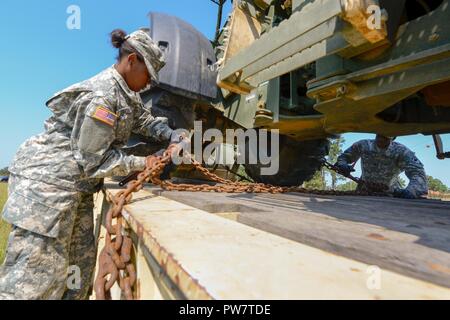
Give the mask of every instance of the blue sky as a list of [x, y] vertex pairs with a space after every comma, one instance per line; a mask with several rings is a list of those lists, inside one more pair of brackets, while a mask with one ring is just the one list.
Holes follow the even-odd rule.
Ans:
[[[127, 1], [93, 0], [46, 0], [38, 1], [2, 0], [0, 4], [0, 31], [2, 29], [0, 57], [0, 69], [2, 73], [0, 80], [0, 109], [3, 115], [0, 127], [0, 168], [8, 165], [19, 145], [29, 137], [43, 131], [43, 122], [51, 115], [45, 106], [45, 101], [56, 92], [74, 83], [89, 78], [115, 62], [116, 51], [109, 43], [108, 33], [116, 28], [121, 28], [129, 32], [150, 25], [146, 14], [151, 11], [162, 12], [177, 16], [192, 24], [209, 38], [214, 36], [217, 6], [208, 0], [192, 0], [188, 1], [174, 0], [131, 0]], [[439, 178], [450, 186], [450, 160], [440, 161], [436, 159], [431, 137], [413, 136], [398, 139], [398, 141], [413, 149], [424, 163], [429, 174]], [[81, 10], [81, 30], [68, 30], [65, 24], [69, 15], [65, 12], [70, 5], [78, 5]], [[347, 146], [356, 141], [373, 135], [350, 134], [345, 136]], [[444, 136], [444, 142], [450, 151], [450, 136]], [[225, 9], [225, 15], [230, 9], [229, 2]]]

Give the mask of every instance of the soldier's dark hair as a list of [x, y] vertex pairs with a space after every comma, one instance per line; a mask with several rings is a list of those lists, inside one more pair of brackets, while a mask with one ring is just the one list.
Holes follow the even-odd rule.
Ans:
[[140, 61], [144, 63], [144, 59], [126, 40], [127, 34], [124, 30], [120, 29], [116, 29], [111, 32], [111, 42], [113, 46], [114, 47], [118, 49], [119, 49], [119, 55], [117, 58], [119, 62], [123, 57], [130, 55], [129, 54], [135, 53]]

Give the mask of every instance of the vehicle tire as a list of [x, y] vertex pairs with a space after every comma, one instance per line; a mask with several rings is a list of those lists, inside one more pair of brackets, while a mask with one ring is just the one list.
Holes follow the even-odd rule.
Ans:
[[[277, 174], [269, 176], [261, 175], [261, 168], [268, 167], [268, 165], [254, 164], [248, 164], [244, 165], [247, 175], [251, 177], [255, 182], [269, 184], [277, 186], [300, 186], [305, 182], [310, 180], [314, 175], [322, 166], [322, 161], [329, 152], [329, 140], [327, 139], [304, 141], [298, 141], [285, 136], [280, 136], [279, 165], [279, 170]], [[245, 151], [248, 153], [248, 149]]]

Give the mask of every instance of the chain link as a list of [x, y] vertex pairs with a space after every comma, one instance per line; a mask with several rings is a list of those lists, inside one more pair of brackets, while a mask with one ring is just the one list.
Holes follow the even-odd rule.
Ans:
[[269, 193], [273, 194], [290, 193], [301, 193], [306, 194], [343, 196], [347, 195], [370, 196], [387, 196], [387, 190], [386, 186], [378, 184], [369, 184], [359, 180], [358, 181], [360, 185], [365, 185], [366, 187], [356, 191], [317, 190], [312, 190], [301, 187], [281, 187], [259, 183], [247, 183], [231, 181], [220, 177], [212, 173], [191, 157], [190, 160], [195, 169], [203, 174], [208, 180], [216, 182], [221, 185], [214, 185], [214, 186], [206, 184], [201, 185], [183, 184], [175, 184], [169, 181], [163, 181], [160, 186], [167, 191], [203, 192], [232, 193]]
[[126, 189], [119, 192], [111, 199], [112, 205], [106, 215], [106, 219], [105, 226], [106, 230], [105, 245], [99, 256], [99, 270], [94, 285], [96, 299], [101, 300], [110, 300], [111, 296], [110, 289], [118, 282], [123, 295], [126, 300], [134, 300], [133, 287], [136, 281], [136, 271], [134, 265], [131, 260], [132, 240], [123, 230], [123, 222], [122, 211], [124, 206], [132, 200], [132, 193], [142, 190], [145, 183], [150, 182], [160, 186], [162, 182], [159, 177], [163, 171], [166, 165], [170, 164], [172, 149], [169, 148], [162, 157], [154, 156], [147, 158], [147, 162], [145, 170], [137, 175], [137, 179], [129, 182]]
[[[150, 182], [168, 191], [201, 192], [232, 193], [268, 193], [272, 194], [291, 193], [297, 193], [321, 195], [350, 195], [367, 196], [371, 195], [382, 196], [387, 196], [386, 186], [365, 184], [361, 180], [357, 179], [358, 184], [367, 186], [358, 191], [337, 191], [311, 190], [300, 187], [280, 187], [259, 183], [250, 183], [236, 182], [222, 178], [212, 173], [189, 155], [187, 155], [195, 169], [202, 173], [209, 180], [217, 183], [220, 185], [211, 185], [175, 184], [169, 181], [163, 181], [159, 178], [164, 169], [171, 161], [172, 154], [181, 150], [179, 146], [173, 145], [161, 156], [148, 156], [145, 170], [137, 175], [135, 180], [128, 182], [126, 189], [119, 192], [111, 199], [112, 205], [106, 216], [105, 228], [106, 232], [105, 245], [99, 256], [99, 270], [94, 285], [96, 298], [100, 300], [111, 299], [110, 289], [118, 283], [126, 300], [134, 300], [133, 287], [136, 282], [136, 273], [135, 268], [131, 260], [132, 240], [123, 230], [123, 222], [122, 211], [124, 206], [132, 200], [132, 194], [141, 190], [145, 183]], [[334, 170], [329, 163], [324, 165]]]

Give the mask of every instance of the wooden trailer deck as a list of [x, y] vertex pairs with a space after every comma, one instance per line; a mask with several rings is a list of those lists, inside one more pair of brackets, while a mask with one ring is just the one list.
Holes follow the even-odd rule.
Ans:
[[[149, 186], [135, 195], [133, 202], [125, 207], [124, 216], [135, 245], [135, 261], [138, 275], [137, 294], [140, 299], [450, 299], [450, 203], [433, 200], [409, 200], [369, 197], [318, 196], [301, 194], [233, 194], [169, 192]], [[96, 206], [99, 223], [109, 205], [103, 194], [99, 194]], [[104, 228], [97, 222], [97, 235], [102, 248]], [[118, 192], [116, 184], [106, 184], [105, 194]], [[115, 291], [114, 297], [120, 298], [119, 292]]]

